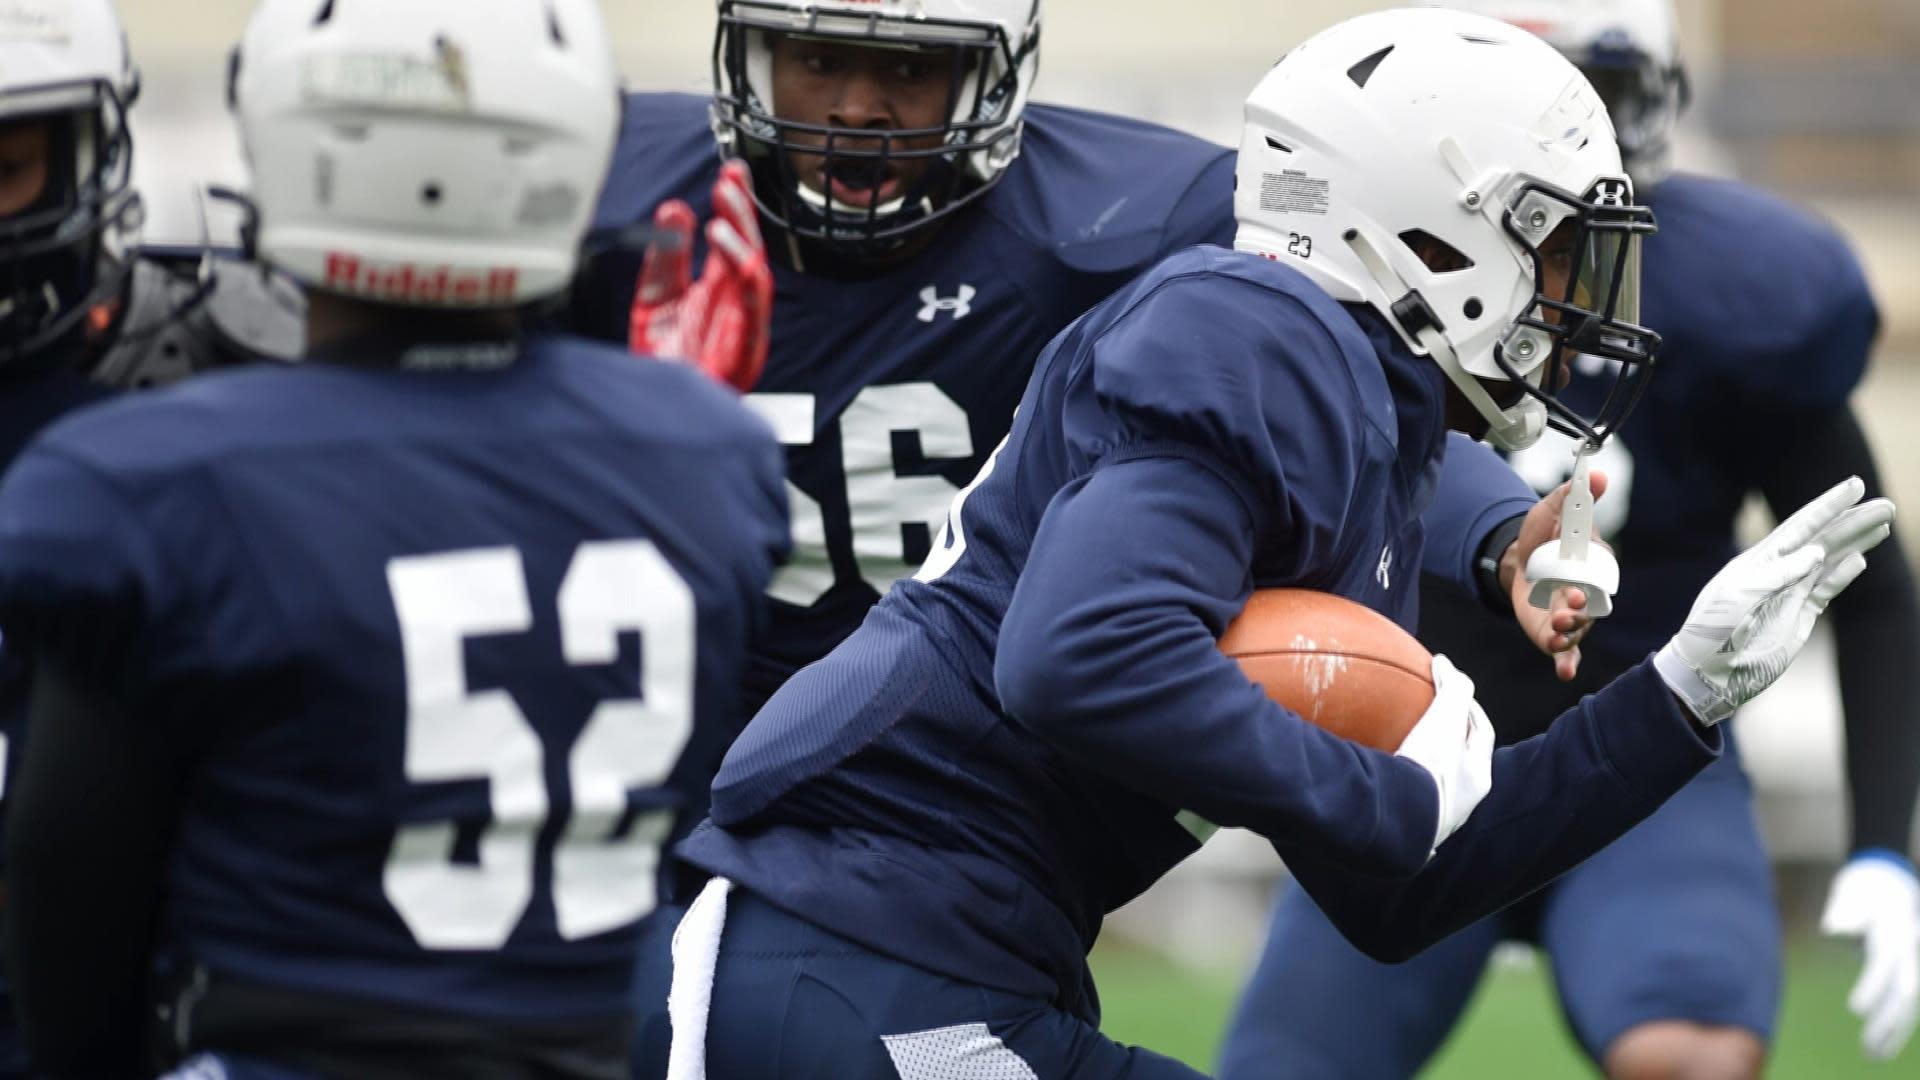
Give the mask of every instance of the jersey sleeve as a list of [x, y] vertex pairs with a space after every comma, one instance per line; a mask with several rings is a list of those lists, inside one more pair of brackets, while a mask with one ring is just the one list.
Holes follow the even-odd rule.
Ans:
[[1723, 745], [1719, 730], [1693, 727], [1648, 661], [1636, 666], [1556, 720], [1546, 733], [1495, 752], [1491, 792], [1418, 874], [1404, 881], [1387, 881], [1332, 864], [1304, 845], [1282, 840], [1274, 845], [1303, 887], [1348, 939], [1369, 956], [1390, 963], [1405, 961], [1456, 931], [1527, 896], [1596, 853], [1641, 822], [1717, 757]]
[[1237, 220], [1233, 211], [1236, 155], [1231, 151], [1225, 151], [1209, 161], [1196, 177], [1192, 185], [1175, 203], [1167, 225], [1164, 255], [1199, 243], [1231, 248], [1237, 231]]
[[44, 444], [29, 451], [8, 473], [0, 492], [0, 622], [9, 652], [58, 655], [68, 670], [136, 695], [186, 655], [191, 631], [183, 615], [179, 575], [171, 573], [121, 490], [98, 470]]
[[[1851, 852], [1875, 849], [1910, 851], [1916, 801], [1920, 794], [1920, 669], [1911, 660], [1920, 653], [1920, 599], [1903, 544], [1903, 530], [1899, 529], [1870, 556], [1860, 577], [1831, 604], [1826, 616], [1835, 638], [1835, 657], [1845, 724], [1845, 758], [1850, 800]], [[1759, 487], [1777, 518], [1782, 519], [1824, 491], [1836, 476], [1860, 475], [1866, 485], [1866, 499], [1886, 493], [1874, 455], [1851, 407], [1844, 405], [1808, 414], [1781, 436], [1761, 471]]]
[[1411, 875], [1427, 860], [1434, 832], [1437, 803], [1431, 778], [1411, 762], [1336, 738], [1270, 701], [1217, 646], [1217, 638], [1250, 594], [1255, 541], [1254, 519], [1234, 482], [1205, 460], [1169, 453], [1112, 459], [1058, 493], [1043, 516], [1000, 630], [993, 675], [1004, 711], [1081, 766], [1216, 824], [1244, 827], [1315, 850], [1335, 864], [1390, 878]]
[[1822, 233], [1814, 251], [1807, 256], [1809, 266], [1796, 307], [1807, 308], [1782, 326], [1778, 350], [1737, 377], [1761, 403], [1785, 410], [1831, 408], [1845, 403], [1864, 376], [1880, 326], [1880, 314], [1864, 272], [1853, 252], [1837, 235]]
[[1476, 562], [1490, 534], [1516, 516], [1527, 514], [1540, 498], [1491, 448], [1457, 433], [1450, 433], [1433, 497], [1422, 519], [1427, 533], [1422, 572], [1445, 581], [1469, 598], [1482, 599]]
[[1138, 302], [1093, 344], [1090, 377], [1099, 415], [1069, 411], [1069, 437], [1074, 447], [1095, 461], [1161, 449], [1205, 460], [1241, 499], [1262, 539], [1262, 565], [1284, 581], [1290, 573], [1333, 560], [1364, 451], [1356, 393], [1336, 341], [1300, 300], [1236, 277], [1200, 273], [1170, 278]]

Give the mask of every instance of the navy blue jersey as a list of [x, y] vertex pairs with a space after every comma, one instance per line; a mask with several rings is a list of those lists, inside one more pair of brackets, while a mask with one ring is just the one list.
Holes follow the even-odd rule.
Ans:
[[[1196, 848], [1211, 823], [1255, 828], [1310, 876], [1317, 895], [1344, 895], [1343, 911], [1394, 911], [1381, 922], [1411, 943], [1465, 914], [1489, 894], [1458, 888], [1399, 893], [1396, 885], [1427, 867], [1435, 831], [1435, 789], [1419, 765], [1339, 740], [1272, 704], [1214, 644], [1255, 585], [1311, 587], [1355, 600], [1412, 627], [1424, 539], [1420, 519], [1444, 457], [1444, 376], [1432, 362], [1412, 355], [1371, 311], [1343, 309], [1290, 268], [1253, 256], [1203, 246], [1176, 254], [1071, 325], [1042, 353], [1007, 442], [955, 503], [927, 565], [894, 588], [839, 650], [796, 676], [767, 705], [730, 752], [714, 784], [713, 817], [679, 849], [691, 860], [834, 932], [933, 971], [1092, 1012], [1083, 958], [1105, 913], [1132, 898]], [[1635, 758], [1622, 766], [1588, 739], [1533, 771], [1520, 757], [1497, 769], [1494, 839], [1459, 844], [1477, 864], [1435, 860], [1456, 884], [1487, 873], [1498, 889], [1556, 862], [1530, 825], [1550, 791], [1576, 797], [1628, 773], [1663, 777], [1618, 800], [1625, 815], [1650, 811], [1670, 772], [1688, 775], [1706, 759], [1656, 678], [1643, 672], [1623, 693], [1638, 718], [1618, 725]], [[1599, 811], [1570, 829], [1562, 807], [1544, 828], [1578, 848], [1614, 811]]]
[[[757, 391], [749, 399], [787, 445], [795, 556], [775, 577], [773, 626], [750, 679], [750, 707], [851, 633], [881, 594], [922, 562], [949, 503], [1005, 435], [1037, 354], [1072, 319], [1170, 252], [1197, 243], [1228, 244], [1232, 237], [1233, 151], [1161, 127], [1080, 110], [1037, 106], [1027, 109], [1021, 156], [982, 201], [946, 223], [924, 251], [900, 263], [870, 269], [796, 265], [783, 237], [770, 234], [776, 286], [771, 355]], [[648, 94], [628, 98], [624, 131], [596, 221], [605, 230], [646, 220], [666, 198], [684, 198], [704, 220], [719, 165], [703, 97]], [[583, 275], [577, 315], [583, 331], [624, 343], [638, 264], [635, 256], [597, 259]]]
[[698, 808], [737, 709], [738, 681], [763, 588], [785, 539], [778, 450], [764, 426], [692, 368], [643, 362], [600, 346], [549, 338], [525, 344], [353, 345], [308, 366], [217, 374], [92, 409], [48, 431], [0, 489], [0, 612], [12, 647], [52, 656], [127, 698], [144, 723], [165, 725], [195, 757], [168, 872], [167, 936], [186, 959], [241, 982], [360, 1000], [389, 1001], [454, 1016], [533, 1022], [623, 1014], [638, 924], [653, 906], [658, 848], [677, 814]]
[[[1769, 449], [1788, 441], [1803, 418], [1843, 406], [1863, 375], [1878, 326], [1877, 310], [1856, 258], [1832, 227], [1783, 201], [1740, 183], [1682, 174], [1664, 180], [1646, 197], [1661, 226], [1645, 249], [1643, 322], [1663, 335], [1659, 372], [1638, 409], [1594, 462], [1608, 472], [1612, 487], [1596, 508], [1596, 530], [1614, 545], [1623, 571], [1617, 610], [1582, 645], [1588, 663], [1603, 680], [1657, 649], [1679, 628], [1699, 590], [1737, 551], [1734, 523], [1771, 462]], [[1477, 612], [1436, 603], [1425, 627], [1429, 645], [1460, 660], [1511, 644], [1491, 637]], [[1571, 465], [1572, 443], [1552, 433], [1513, 461], [1516, 470], [1542, 492], [1564, 480]], [[1612, 382], [1583, 360], [1564, 396], [1579, 408], [1596, 407]], [[1526, 737], [1545, 719], [1536, 708], [1515, 716], [1493, 714], [1505, 738]], [[1554, 697], [1551, 679], [1532, 680], [1519, 656], [1480, 664], [1541, 685], [1531, 700]]]
[[[0, 380], [0, 476], [4, 476], [28, 444], [46, 427], [69, 412], [108, 397], [111, 391], [76, 374], [61, 372], [45, 377]], [[22, 747], [22, 726], [29, 687], [28, 674], [22, 658], [0, 638], [0, 831], [4, 828], [5, 789]], [[10, 989], [4, 970], [0, 970], [0, 1076], [19, 1075], [26, 1065], [14, 1038], [12, 1009], [4, 1006]]]

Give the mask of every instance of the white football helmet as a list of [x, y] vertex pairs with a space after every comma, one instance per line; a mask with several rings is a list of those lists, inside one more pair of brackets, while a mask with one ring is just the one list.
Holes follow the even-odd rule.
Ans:
[[[1488, 440], [1506, 449], [1531, 445], [1548, 424], [1597, 443], [1620, 424], [1637, 400], [1655, 356], [1659, 336], [1637, 325], [1640, 241], [1653, 227], [1652, 213], [1634, 203], [1603, 104], [1572, 64], [1542, 41], [1506, 23], [1454, 11], [1402, 9], [1361, 16], [1327, 30], [1294, 49], [1270, 71], [1248, 99], [1236, 181], [1237, 247], [1297, 268], [1339, 301], [1371, 305], [1416, 353], [1432, 357], [1489, 424]], [[1555, 393], [1578, 352], [1615, 361], [1619, 381], [1600, 415], [1589, 420], [1559, 401]], [[1565, 263], [1566, 289], [1551, 294], [1541, 251]]]
[[45, 189], [34, 203], [0, 220], [0, 367], [14, 372], [72, 363], [85, 355], [83, 342], [104, 336], [123, 308], [142, 211], [130, 184], [132, 152], [126, 113], [138, 92], [138, 81], [117, 16], [108, 0], [14, 0], [0, 7], [0, 126], [39, 120], [48, 122], [49, 167]]
[[[755, 173], [756, 201], [767, 220], [793, 234], [857, 254], [888, 250], [907, 235], [957, 211], [989, 190], [1018, 156], [1025, 107], [1037, 69], [1041, 0], [719, 0], [714, 65], [713, 127], [724, 156], [745, 158]], [[877, 130], [828, 127], [783, 119], [774, 112], [771, 41], [778, 35], [793, 35], [875, 47], [949, 55], [952, 79], [948, 120], [938, 128]], [[935, 159], [911, 190], [867, 206], [846, 205], [803, 184], [790, 157], [795, 135], [828, 140], [805, 150], [825, 159], [826, 174], [883, 172], [891, 161]], [[900, 141], [940, 136], [940, 144], [929, 149], [908, 148]]]
[[234, 57], [231, 90], [258, 211], [257, 254], [307, 286], [378, 302], [420, 307], [495, 308], [515, 306], [557, 293], [568, 285], [610, 160], [621, 112], [618, 77], [607, 33], [595, 0], [353, 2], [348, 0], [262, 0]]
[[1672, 132], [1679, 116], [1691, 100], [1691, 91], [1679, 50], [1677, 18], [1672, 0], [1425, 0], [1428, 4], [1473, 12], [1506, 21], [1538, 35], [1580, 67], [1608, 107], [1616, 131], [1624, 164], [1643, 193], [1670, 171]]

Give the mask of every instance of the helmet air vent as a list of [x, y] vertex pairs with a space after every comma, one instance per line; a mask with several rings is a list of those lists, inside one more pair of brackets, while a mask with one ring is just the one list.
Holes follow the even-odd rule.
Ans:
[[333, 16], [335, 7], [335, 0], [324, 0], [313, 21], [313, 26], [317, 27], [325, 25], [330, 22]]
[[1395, 46], [1390, 45], [1363, 59], [1347, 70], [1348, 77], [1359, 87], [1364, 89], [1372, 76], [1383, 60], [1394, 50]]
[[1414, 229], [1399, 233], [1398, 238], [1434, 273], [1448, 273], [1472, 269], [1476, 264], [1470, 257], [1445, 241], [1424, 230]]

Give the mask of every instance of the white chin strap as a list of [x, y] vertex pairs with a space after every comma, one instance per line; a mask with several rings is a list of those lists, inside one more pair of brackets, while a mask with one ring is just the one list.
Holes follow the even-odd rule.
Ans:
[[[1489, 424], [1486, 441], [1499, 448], [1508, 451], [1524, 450], [1538, 441], [1546, 429], [1546, 410], [1543, 403], [1529, 395], [1509, 409], [1501, 408], [1474, 375], [1466, 370], [1449, 338], [1436, 326], [1428, 325], [1421, 328], [1414, 336], [1456, 388]], [[1415, 292], [1362, 233], [1355, 229], [1346, 240], [1376, 284], [1386, 295], [1403, 297]], [[1394, 317], [1390, 312], [1385, 312], [1390, 321]]]
[[900, 212], [906, 206], [906, 197], [900, 197], [871, 209], [844, 203], [815, 191], [804, 183], [799, 183], [798, 189], [801, 199], [816, 211], [829, 216], [851, 216], [864, 217], [871, 214], [877, 217], [889, 216]]
[[1453, 383], [1489, 424], [1486, 441], [1502, 450], [1511, 452], [1528, 449], [1544, 435], [1547, 417], [1545, 405], [1531, 396], [1525, 396], [1510, 409], [1501, 409], [1480, 381], [1464, 369], [1453, 346], [1443, 333], [1426, 326], [1416, 337]]

